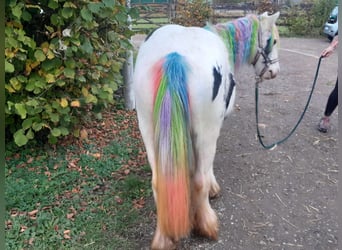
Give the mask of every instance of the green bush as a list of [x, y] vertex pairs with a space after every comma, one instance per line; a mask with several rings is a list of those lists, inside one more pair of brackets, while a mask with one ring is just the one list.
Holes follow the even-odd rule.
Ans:
[[176, 17], [172, 18], [172, 23], [181, 24], [179, 25], [188, 26], [196, 26], [203, 27], [212, 15], [213, 11], [209, 4], [206, 1], [202, 0], [179, 0], [177, 3]]
[[301, 5], [296, 5], [291, 7], [288, 13], [288, 16], [286, 22], [289, 26], [289, 30], [292, 34], [297, 35], [317, 35], [321, 34], [324, 23], [326, 22], [333, 7], [337, 4], [337, 0], [314, 0], [312, 1], [306, 1]]
[[138, 14], [134, 9], [128, 10], [123, 2], [108, 0], [91, 1], [87, 0], [70, 1], [66, 0], [45, 0], [30, 2], [23, 0], [7, 0], [5, 6], [6, 17], [5, 24], [5, 89], [6, 95], [5, 114], [7, 139], [12, 137], [18, 146], [24, 145], [40, 133], [47, 134], [50, 143], [55, 143], [58, 139], [72, 133], [77, 137], [81, 120], [93, 113], [98, 114], [102, 108], [114, 102], [114, 93], [122, 83], [121, 69], [125, 60], [125, 52], [130, 46], [129, 39], [132, 33], [127, 25], [128, 15], [134, 17]]

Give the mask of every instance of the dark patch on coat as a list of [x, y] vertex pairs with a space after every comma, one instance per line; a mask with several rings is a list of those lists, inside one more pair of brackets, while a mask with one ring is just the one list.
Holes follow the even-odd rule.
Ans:
[[220, 70], [220, 68], [218, 67], [214, 67], [213, 69], [213, 73], [214, 79], [213, 88], [212, 101], [214, 101], [218, 93], [220, 86], [222, 82], [222, 76]]
[[226, 98], [226, 109], [228, 108], [230, 101], [234, 88], [236, 84], [234, 77], [232, 73], [230, 73], [229, 76], [229, 82], [230, 80], [229, 88]]

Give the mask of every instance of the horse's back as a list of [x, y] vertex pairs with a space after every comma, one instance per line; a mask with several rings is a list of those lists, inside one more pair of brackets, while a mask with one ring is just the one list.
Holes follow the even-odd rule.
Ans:
[[[192, 112], [195, 114], [194, 118], [196, 119], [196, 115], [207, 115], [209, 119], [222, 115], [223, 108], [213, 107], [218, 105], [223, 106], [222, 103], [213, 102], [212, 97], [214, 78], [214, 71], [217, 70], [221, 75], [223, 84], [229, 77], [230, 68], [228, 62], [228, 56], [226, 48], [220, 37], [210, 31], [203, 28], [195, 27], [185, 27], [178, 25], [171, 24], [162, 27], [154, 31], [141, 46], [137, 57], [135, 69], [134, 84], [137, 106], [142, 101], [148, 106], [152, 108], [153, 101], [151, 87], [153, 81], [151, 72], [155, 64], [167, 55], [175, 52], [184, 57], [189, 66], [188, 87], [191, 97]], [[227, 85], [218, 92], [218, 99], [223, 101], [224, 89]], [[204, 121], [200, 116], [197, 121]]]

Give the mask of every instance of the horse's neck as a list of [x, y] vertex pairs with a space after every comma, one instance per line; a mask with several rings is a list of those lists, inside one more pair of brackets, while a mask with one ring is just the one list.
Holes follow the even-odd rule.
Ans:
[[250, 64], [253, 60], [257, 52], [258, 36], [259, 22], [257, 16], [248, 16], [250, 17], [240, 18], [235, 20], [227, 23], [221, 23], [214, 25], [207, 25], [206, 28], [214, 32], [220, 36], [225, 44], [228, 50], [229, 58], [230, 65], [234, 67], [235, 72], [241, 65], [246, 64]]

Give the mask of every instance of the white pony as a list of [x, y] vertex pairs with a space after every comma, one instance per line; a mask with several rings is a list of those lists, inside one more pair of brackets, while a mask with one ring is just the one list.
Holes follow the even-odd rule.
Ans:
[[178, 240], [188, 235], [191, 230], [212, 239], [218, 239], [218, 219], [209, 202], [209, 198], [217, 195], [220, 189], [213, 172], [213, 165], [217, 141], [223, 121], [232, 109], [235, 97], [235, 89], [234, 72], [243, 64], [250, 64], [254, 66], [256, 76], [261, 79], [270, 79], [275, 77], [279, 71], [277, 44], [279, 37], [275, 24], [280, 12], [269, 16], [267, 12], [259, 16], [249, 15], [224, 24], [208, 25], [203, 28], [195, 27], [185, 27], [178, 25], [166, 25], [154, 31], [141, 46], [136, 61], [133, 82], [133, 87], [140, 130], [143, 138], [152, 172], [152, 186], [157, 209], [157, 228], [151, 245], [152, 249], [171, 249], [175, 247]]

